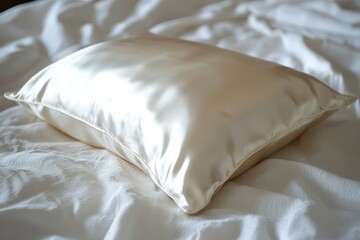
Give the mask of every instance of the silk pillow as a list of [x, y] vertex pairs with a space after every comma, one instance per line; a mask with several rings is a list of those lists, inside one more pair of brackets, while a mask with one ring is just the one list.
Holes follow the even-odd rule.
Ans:
[[203, 209], [226, 181], [238, 175], [297, 137], [308, 127], [324, 119], [341, 107], [352, 102], [353, 98], [336, 92], [313, 77], [280, 65], [204, 44], [147, 34], [124, 40], [116, 40], [98, 44], [79, 51], [47, 67], [31, 78], [18, 92], [7, 93], [6, 97], [29, 109], [41, 119], [71, 136], [96, 147], [106, 148], [144, 171], [186, 213], [193, 214]]

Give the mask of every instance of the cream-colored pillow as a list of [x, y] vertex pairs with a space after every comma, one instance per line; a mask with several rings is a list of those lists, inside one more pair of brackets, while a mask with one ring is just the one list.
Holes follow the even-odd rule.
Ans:
[[40, 118], [69, 135], [91, 145], [108, 149], [119, 156], [142, 169], [164, 192], [174, 200], [183, 211], [190, 214], [195, 213], [204, 208], [215, 194], [227, 180], [238, 175], [294, 139], [311, 125], [327, 117], [339, 108], [353, 101], [352, 97], [342, 95], [310, 76], [283, 66], [212, 46], [176, 39], [146, 34], [138, 37], [102, 43], [83, 49], [47, 67], [34, 76], [17, 93], [7, 93], [6, 97], [29, 109]]

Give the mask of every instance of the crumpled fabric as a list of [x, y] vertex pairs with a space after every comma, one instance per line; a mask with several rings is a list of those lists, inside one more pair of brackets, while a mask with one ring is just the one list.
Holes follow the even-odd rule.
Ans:
[[[338, 112], [322, 124], [310, 129], [298, 139], [224, 186], [221, 192], [203, 212], [194, 216], [184, 214], [140, 171], [105, 150], [94, 148], [70, 138], [44, 123], [19, 107], [11, 107], [11, 102], [1, 98], [0, 104], [0, 231], [3, 238], [20, 239], [198, 239], [264, 239], [268, 238], [301, 239], [356, 239], [360, 234], [360, 188], [359, 163], [360, 109], [359, 100], [347, 108]], [[38, 1], [10, 9], [0, 15], [0, 87], [1, 93], [18, 89], [36, 72], [50, 63], [86, 46], [109, 39], [122, 38], [147, 31], [167, 36], [172, 36], [211, 44], [276, 62], [309, 73], [339, 91], [360, 97], [360, 40], [360, 7], [356, 2], [346, 1], [189, 1], [161, 0], [143, 1]]]

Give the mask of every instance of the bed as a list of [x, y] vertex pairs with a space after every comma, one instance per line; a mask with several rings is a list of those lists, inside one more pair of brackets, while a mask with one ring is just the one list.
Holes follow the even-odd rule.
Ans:
[[[156, 0], [147, 1], [109, 0], [94, 1], [38, 0], [11, 8], [0, 15], [0, 187], [0, 239], [360, 239], [360, 101], [360, 5], [355, 1], [318, 0], [314, 1], [274, 0], [269, 1], [203, 0], [196, 1]], [[104, 148], [91, 146], [58, 130], [17, 104], [4, 98], [3, 93], [18, 90], [39, 70], [81, 49], [107, 40], [126, 39], [146, 32], [215, 46], [277, 63], [311, 75], [337, 91], [357, 97], [353, 103], [343, 107], [321, 123], [309, 128], [298, 137], [238, 176], [226, 182], [201, 211], [189, 214], [183, 211], [142, 170]]]

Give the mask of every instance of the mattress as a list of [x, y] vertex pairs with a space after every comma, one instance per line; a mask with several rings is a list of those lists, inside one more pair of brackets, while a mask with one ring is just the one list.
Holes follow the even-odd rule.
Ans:
[[[186, 214], [142, 171], [109, 151], [82, 143], [52, 127], [15, 103], [0, 97], [0, 239], [360, 239], [360, 100], [340, 110], [320, 124], [310, 128], [299, 137], [241, 175], [226, 183], [206, 208], [196, 214]], [[143, 1], [115, 0], [87, 1], [40, 0], [10, 8], [0, 15], [0, 94], [18, 89], [34, 74], [44, 67], [82, 48], [111, 39], [121, 39], [146, 32], [209, 44], [278, 63], [312, 75], [338, 91], [360, 98], [360, 5], [354, 1], [317, 0], [313, 1], [280, 0], [248, 1], [229, 0], [225, 1], [205, 0], [194, 1], [158, 0]]]

